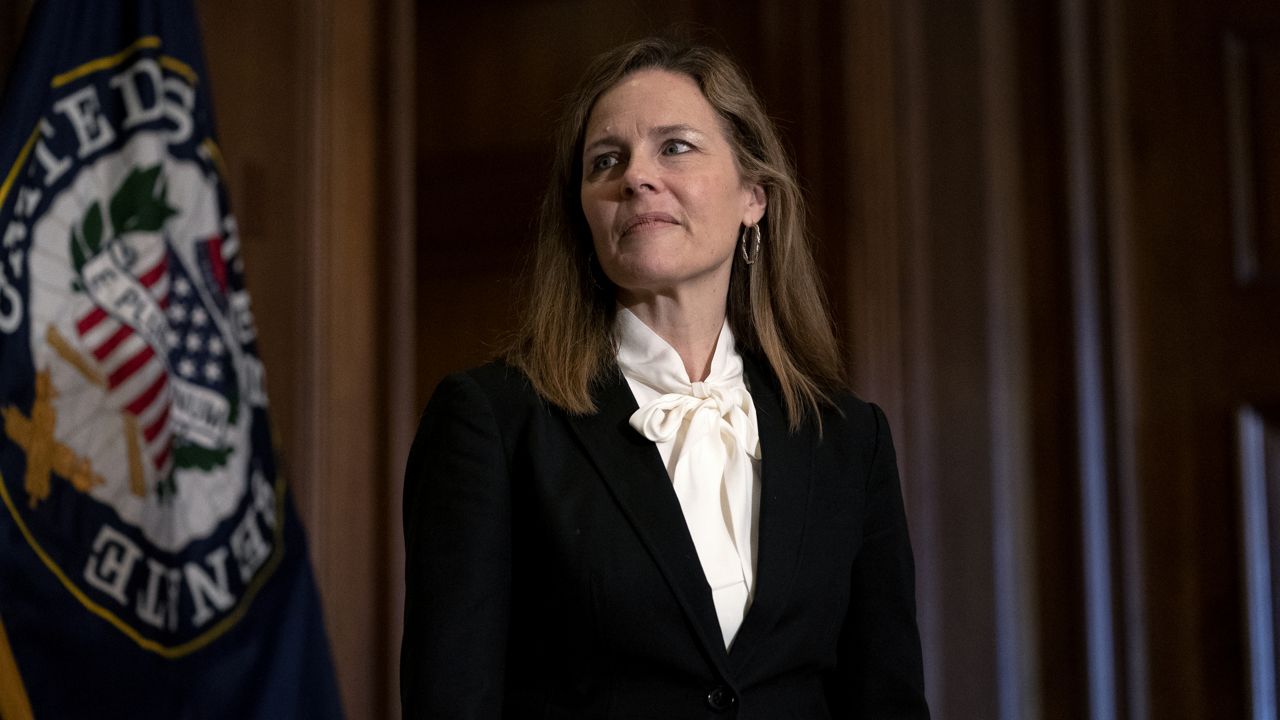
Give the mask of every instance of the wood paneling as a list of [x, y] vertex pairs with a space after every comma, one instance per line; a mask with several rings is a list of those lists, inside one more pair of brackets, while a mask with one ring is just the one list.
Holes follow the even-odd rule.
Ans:
[[[1063, 214], [1069, 239], [1067, 243], [1071, 310], [1073, 381], [1070, 395], [1075, 424], [1071, 433], [1078, 475], [1079, 541], [1081, 577], [1078, 594], [1072, 595], [1082, 607], [1084, 618], [1083, 649], [1088, 661], [1074, 667], [1083, 669], [1088, 680], [1076, 700], [1096, 720], [1124, 717], [1122, 699], [1130, 669], [1121, 650], [1128, 626], [1118, 604], [1124, 554], [1115, 518], [1127, 516], [1115, 491], [1115, 411], [1111, 393], [1113, 371], [1108, 354], [1112, 320], [1108, 312], [1106, 247], [1104, 233], [1106, 209], [1099, 194], [1105, 171], [1101, 140], [1102, 122], [1097, 111], [1103, 68], [1097, 53], [1098, 41], [1092, 3], [1079, 0], [1062, 2], [1060, 75], [1062, 111]], [[1060, 685], [1069, 684], [1069, 675], [1057, 674], [1051, 678]], [[1059, 497], [1067, 488], [1057, 487]]]
[[381, 689], [385, 702], [383, 717], [391, 719], [400, 717], [399, 662], [405, 588], [402, 513], [403, 484], [400, 478], [418, 420], [416, 359], [418, 327], [416, 261], [417, 243], [415, 181], [417, 134], [416, 70], [417, 66], [416, 0], [389, 0], [379, 34], [386, 38], [386, 66], [382, 91], [385, 101], [385, 142], [380, 149], [380, 161], [386, 181], [381, 271], [385, 281], [380, 298], [387, 330], [380, 369], [385, 380], [380, 405], [384, 410], [385, 431], [382, 450], [386, 459], [386, 488], [381, 494], [382, 537], [387, 543], [381, 552], [386, 620], [380, 629], [384, 639], [382, 659], [373, 658], [381, 667]]
[[[1248, 705], [1240, 552], [1240, 485], [1234, 481], [1237, 451], [1233, 429], [1237, 407], [1280, 395], [1280, 338], [1274, 331], [1280, 296], [1242, 287], [1238, 281], [1231, 197], [1233, 126], [1228, 108], [1241, 107], [1227, 79], [1233, 76], [1222, 40], [1241, 26], [1269, 28], [1279, 19], [1274, 4], [1258, 2], [1199, 3], [1188, 0], [1157, 3], [1129, 2], [1107, 5], [1099, 17], [1107, 82], [1102, 112], [1106, 119], [1106, 160], [1111, 171], [1105, 194], [1111, 307], [1120, 492], [1130, 503], [1119, 512], [1125, 553], [1134, 553], [1138, 561], [1124, 567], [1124, 606], [1131, 631], [1123, 646], [1129, 672], [1124, 707], [1131, 718], [1245, 717]], [[1241, 368], [1271, 366], [1270, 374], [1240, 372]]]
[[926, 687], [932, 706], [959, 717], [998, 717], [997, 656], [991, 467], [991, 429], [985, 318], [988, 300], [984, 248], [986, 188], [974, 179], [986, 177], [978, 3], [954, 3], [944, 7], [909, 1], [899, 5], [895, 34], [901, 48], [904, 132], [901, 156], [903, 181], [901, 215], [904, 262], [900, 279], [904, 287], [903, 418], [897, 429], [905, 448], [899, 459], [908, 488], [919, 581], [920, 618], [926, 653]]
[[1280, 287], [1280, 200], [1280, 138], [1274, 129], [1280, 126], [1280, 32], [1249, 27], [1226, 27], [1223, 36], [1227, 90], [1225, 97], [1229, 126], [1229, 150], [1232, 223], [1237, 278], [1244, 284], [1259, 282]]
[[315, 165], [309, 214], [311, 268], [307, 302], [311, 315], [311, 358], [314, 386], [323, 390], [311, 403], [311, 463], [324, 482], [324, 491], [312, 501], [317, 522], [312, 530], [317, 576], [326, 601], [326, 619], [346, 709], [352, 716], [381, 717], [390, 711], [383, 689], [388, 668], [376, 660], [385, 657], [384, 552], [389, 536], [382, 528], [381, 498], [387, 494], [388, 479], [378, 438], [382, 423], [378, 378], [381, 320], [378, 296], [380, 277], [378, 236], [382, 211], [380, 178], [375, 164], [382, 120], [377, 89], [380, 55], [373, 4], [335, 1], [311, 3], [302, 18], [311, 29], [308, 108], [311, 156]]
[[282, 465], [305, 526], [344, 705], [349, 717], [391, 717], [396, 711], [392, 645], [398, 646], [397, 614], [392, 608], [400, 572], [388, 527], [394, 496], [390, 454], [402, 454], [407, 425], [404, 408], [388, 401], [391, 388], [413, 387], [403, 373], [404, 340], [384, 318], [413, 303], [396, 296], [412, 288], [394, 273], [395, 248], [404, 244], [405, 179], [378, 162], [394, 153], [386, 145], [404, 141], [404, 133], [384, 132], [391, 109], [385, 70], [393, 61], [385, 41], [393, 33], [380, 19], [391, 6], [343, 0], [262, 5], [234, 1], [199, 4], [234, 209], [239, 216], [248, 287], [253, 295]]
[[882, 405], [890, 419], [900, 423], [903, 416], [903, 274], [904, 252], [899, 204], [902, 198], [900, 156], [905, 133], [900, 126], [897, 97], [904, 79], [895, 54], [895, 3], [889, 0], [848, 4], [843, 22], [849, 39], [845, 45], [843, 98], [850, 128], [847, 155], [848, 179], [836, 201], [848, 209], [848, 256], [843, 269], [848, 285], [846, 292], [832, 296], [834, 301], [843, 305], [843, 315], [848, 319], [846, 343], [853, 387]]

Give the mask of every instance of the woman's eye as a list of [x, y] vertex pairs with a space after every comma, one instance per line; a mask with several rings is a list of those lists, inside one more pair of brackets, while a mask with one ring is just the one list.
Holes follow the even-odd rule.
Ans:
[[672, 140], [665, 145], [662, 149], [663, 155], [676, 155], [686, 153], [693, 149], [691, 144], [680, 140]]
[[592, 172], [596, 172], [609, 169], [618, 163], [617, 158], [610, 154], [605, 154], [596, 157], [592, 162], [591, 167]]

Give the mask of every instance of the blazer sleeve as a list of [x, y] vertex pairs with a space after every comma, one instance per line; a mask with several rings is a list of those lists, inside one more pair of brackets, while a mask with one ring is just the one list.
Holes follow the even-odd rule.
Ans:
[[875, 443], [866, 486], [866, 500], [862, 543], [853, 565], [850, 606], [839, 641], [837, 674], [829, 696], [836, 717], [894, 719], [929, 718], [924, 692], [921, 646], [917, 627], [914, 588], [914, 567], [893, 444], [886, 417], [878, 406], [870, 405], [875, 425]]
[[511, 599], [511, 496], [506, 457], [497, 420], [486, 394], [471, 376], [459, 374], [446, 378], [436, 390], [420, 422], [406, 467], [403, 514], [406, 549], [406, 585], [404, 631], [401, 650], [400, 689], [404, 719], [497, 718], [501, 716]]

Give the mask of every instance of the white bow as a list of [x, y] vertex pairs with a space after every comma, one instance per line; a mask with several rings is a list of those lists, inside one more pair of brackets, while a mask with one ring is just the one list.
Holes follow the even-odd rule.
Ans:
[[[664, 395], [643, 404], [630, 418], [630, 425], [654, 443], [672, 443], [671, 478], [705, 575], [712, 590], [726, 646], [733, 640], [749, 602], [754, 572], [751, 547], [754, 473], [750, 460], [761, 458], [756, 412], [751, 396], [742, 383], [742, 361], [734, 352], [713, 365], [711, 378], [690, 384], [681, 364], [653, 361], [629, 363], [620, 358], [625, 374]], [[731, 348], [731, 335], [726, 338]]]

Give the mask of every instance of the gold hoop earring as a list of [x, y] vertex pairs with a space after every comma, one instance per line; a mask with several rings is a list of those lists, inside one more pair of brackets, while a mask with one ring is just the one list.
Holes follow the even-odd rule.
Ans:
[[[761, 251], [762, 239], [762, 233], [757, 223], [744, 227], [740, 235], [740, 249], [744, 262], [749, 265], [754, 264], [758, 259]], [[749, 243], [747, 236], [750, 232], [751, 238]]]

